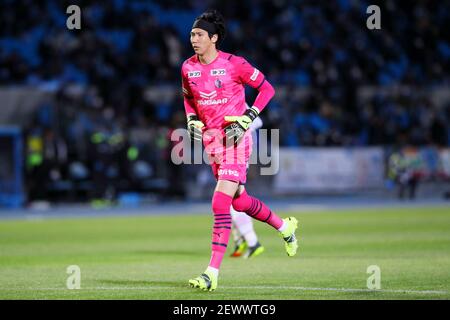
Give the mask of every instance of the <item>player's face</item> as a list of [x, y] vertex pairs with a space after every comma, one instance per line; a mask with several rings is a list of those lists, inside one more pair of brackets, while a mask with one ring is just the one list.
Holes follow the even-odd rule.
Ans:
[[[205, 30], [199, 28], [195, 28], [191, 30], [190, 38], [191, 44], [196, 54], [202, 55], [210, 49], [214, 44], [212, 40], [210, 38], [208, 34]], [[214, 35], [213, 40], [214, 38], [217, 35]]]

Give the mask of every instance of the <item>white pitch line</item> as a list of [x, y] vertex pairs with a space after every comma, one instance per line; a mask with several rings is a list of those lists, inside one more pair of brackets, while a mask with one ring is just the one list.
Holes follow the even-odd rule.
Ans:
[[[347, 292], [372, 293], [378, 292], [383, 293], [393, 293], [416, 294], [449, 294], [449, 291], [437, 290], [423, 290], [381, 289], [373, 289], [339, 288], [325, 288], [307, 287], [285, 286], [282, 287], [278, 286], [222, 286], [221, 289], [242, 289], [246, 290], [250, 289], [273, 290], [287, 290], [310, 291], [324, 291]], [[185, 288], [181, 287], [159, 286], [151, 286], [147, 287], [82, 287], [78, 290], [111, 290], [115, 291], [126, 290], [158, 290], [191, 289], [188, 287]], [[0, 291], [56, 291], [61, 290], [74, 291], [78, 291], [77, 289], [73, 290], [68, 290], [70, 289], [60, 287], [54, 288], [30, 288], [0, 288]]]
[[286, 287], [268, 286], [235, 286], [227, 288], [244, 289], [285, 289], [289, 290], [310, 291], [326, 291], [349, 292], [357, 292], [366, 293], [373, 292], [396, 293], [400, 293], [423, 294], [448, 294], [448, 291], [421, 290], [404, 290], [398, 289], [400, 290], [384, 289], [373, 289], [375, 290], [367, 289], [345, 288], [324, 288], [304, 287], [300, 287], [290, 286]]

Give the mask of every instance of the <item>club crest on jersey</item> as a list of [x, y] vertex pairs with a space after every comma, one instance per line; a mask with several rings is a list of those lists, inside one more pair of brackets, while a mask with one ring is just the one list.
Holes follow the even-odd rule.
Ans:
[[210, 71], [210, 75], [213, 76], [217, 76], [226, 75], [226, 69], [213, 69]]
[[189, 71], [188, 74], [188, 78], [192, 78], [201, 77], [201, 71]]
[[218, 78], [217, 80], [216, 78], [215, 83], [216, 88], [221, 88], [222, 87], [222, 83]]

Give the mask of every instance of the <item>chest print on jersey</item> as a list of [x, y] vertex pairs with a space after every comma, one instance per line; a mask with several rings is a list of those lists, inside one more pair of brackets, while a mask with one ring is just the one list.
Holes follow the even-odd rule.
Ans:
[[199, 90], [200, 97], [206, 99], [212, 99], [216, 97], [217, 96], [217, 92], [215, 90], [209, 93], [207, 93], [200, 91]]
[[192, 71], [188, 72], [188, 78], [197, 78], [201, 77], [201, 71]]
[[215, 83], [215, 87], [217, 88], [221, 88], [222, 87], [222, 83], [220, 79], [216, 79], [214, 83]]
[[210, 75], [213, 76], [221, 76], [226, 75], [226, 69], [213, 69], [210, 71]]

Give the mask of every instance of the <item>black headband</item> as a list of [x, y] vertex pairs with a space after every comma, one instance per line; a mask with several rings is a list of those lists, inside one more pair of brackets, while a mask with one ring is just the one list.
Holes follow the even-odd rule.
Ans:
[[195, 21], [191, 29], [198, 28], [202, 29], [206, 31], [210, 34], [217, 34], [216, 26], [214, 24], [202, 19], [199, 19]]

